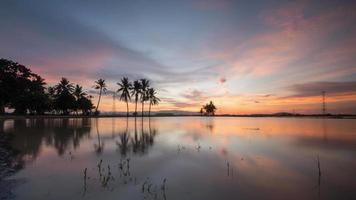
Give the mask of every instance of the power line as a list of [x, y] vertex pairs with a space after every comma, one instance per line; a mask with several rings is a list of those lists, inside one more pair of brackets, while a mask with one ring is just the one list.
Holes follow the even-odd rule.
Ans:
[[325, 98], [326, 92], [324, 91], [322, 91], [322, 114], [325, 115], [326, 113], [326, 105]]

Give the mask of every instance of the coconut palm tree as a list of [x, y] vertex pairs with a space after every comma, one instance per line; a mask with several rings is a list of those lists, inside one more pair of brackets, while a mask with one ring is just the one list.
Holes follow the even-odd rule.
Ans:
[[61, 113], [66, 115], [69, 114], [69, 110], [74, 108], [75, 104], [75, 99], [73, 95], [72, 94], [74, 90], [74, 88], [73, 84], [69, 82], [66, 78], [62, 78], [60, 82], [54, 87], [55, 91], [55, 106], [56, 110], [59, 110], [63, 112]]
[[66, 93], [72, 93], [74, 91], [74, 87], [72, 83], [69, 82], [67, 78], [62, 77], [59, 83], [55, 87], [56, 92], [59, 93], [65, 92]]
[[144, 102], [147, 101], [147, 96], [146, 94], [149, 87], [149, 80], [145, 79], [140, 79], [141, 85], [141, 96], [142, 112], [142, 118], [144, 114]]
[[156, 95], [157, 93], [154, 88], [150, 88], [147, 90], [147, 94], [146, 95], [149, 102], [149, 118], [150, 116], [151, 110], [151, 106], [154, 105], [158, 105], [160, 100]]
[[83, 92], [83, 90], [82, 86], [80, 86], [77, 84], [74, 89], [73, 94], [74, 96], [77, 100], [81, 98], [82, 97], [86, 96], [86, 94], [87, 93]]
[[117, 91], [117, 92], [121, 92], [120, 99], [121, 100], [126, 102], [127, 108], [127, 118], [129, 115], [129, 110], [128, 103], [131, 99], [130, 92], [130, 88], [131, 90], [132, 85], [129, 81], [127, 77], [125, 77], [121, 79], [121, 82], [118, 82], [119, 88]]
[[217, 109], [211, 100], [210, 103], [209, 103], [204, 106], [203, 107], [203, 108], [208, 116], [211, 115], [215, 115], [215, 112]]
[[97, 114], [98, 112], [98, 110], [100, 103], [102, 92], [104, 92], [104, 94], [107, 90], [105, 80], [100, 78], [101, 79], [99, 79], [96, 81], [95, 82], [94, 88], [97, 89], [99, 89], [99, 97], [98, 102], [97, 104], [95, 113]]
[[77, 115], [78, 115], [79, 103], [80, 100], [86, 96], [86, 95], [85, 91], [84, 93], [82, 87], [77, 84], [76, 85], [73, 92], [73, 96], [75, 97], [76, 101], [76, 105], [75, 105], [74, 109]]
[[135, 118], [137, 115], [137, 105], [139, 96], [141, 93], [141, 89], [142, 85], [141, 85], [140, 81], [136, 80], [133, 83], [133, 85], [131, 89], [131, 96], [134, 96], [135, 98]]

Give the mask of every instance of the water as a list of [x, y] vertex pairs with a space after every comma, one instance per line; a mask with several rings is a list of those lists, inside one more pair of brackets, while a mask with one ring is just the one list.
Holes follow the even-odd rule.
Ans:
[[[4, 120], [0, 121], [1, 134], [8, 136], [11, 148], [5, 148], [12, 156], [6, 160], [12, 168], [0, 185], [4, 198], [21, 199], [116, 199], [224, 199], [356, 199], [356, 120], [350, 119], [255, 118], [233, 118], [167, 117], [140, 120], [132, 118], [68, 119], [48, 119]], [[319, 157], [321, 175], [319, 177], [318, 158]], [[87, 167], [85, 178], [84, 171]]]

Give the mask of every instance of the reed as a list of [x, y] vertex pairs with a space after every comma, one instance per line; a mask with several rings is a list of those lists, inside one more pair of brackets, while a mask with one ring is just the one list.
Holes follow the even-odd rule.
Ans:
[[86, 193], [87, 189], [87, 168], [85, 168], [84, 171], [84, 177], [83, 192], [83, 197]]

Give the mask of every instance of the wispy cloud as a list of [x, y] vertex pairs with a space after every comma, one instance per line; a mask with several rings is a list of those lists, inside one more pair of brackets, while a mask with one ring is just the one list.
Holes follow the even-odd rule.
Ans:
[[356, 83], [355, 81], [351, 81], [349, 82], [313, 82], [301, 84], [296, 84], [288, 87], [291, 91], [296, 93], [288, 97], [303, 97], [320, 96], [322, 91], [324, 91], [329, 95], [333, 96], [334, 95], [338, 95], [342, 94], [345, 95], [356, 94]]

